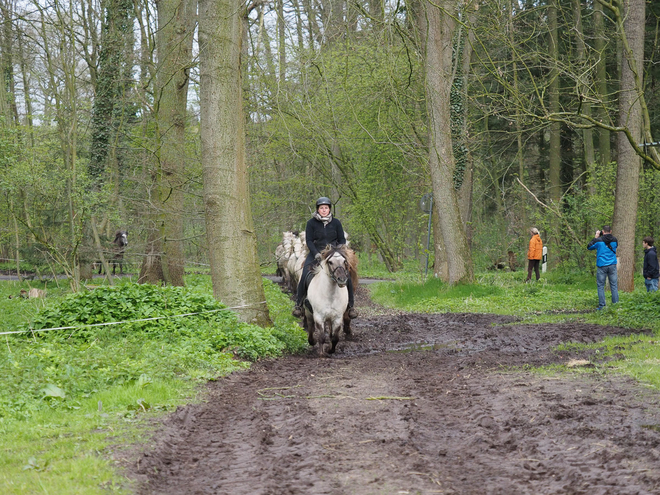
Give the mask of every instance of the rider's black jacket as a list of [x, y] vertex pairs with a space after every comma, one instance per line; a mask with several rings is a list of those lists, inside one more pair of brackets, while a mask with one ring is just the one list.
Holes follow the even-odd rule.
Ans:
[[346, 244], [345, 236], [341, 222], [338, 219], [334, 218], [326, 225], [321, 221], [313, 217], [307, 222], [305, 231], [306, 235], [306, 243], [309, 249], [312, 258], [318, 253], [325, 249], [327, 245], [331, 245]]
[[645, 254], [643, 266], [643, 274], [644, 278], [650, 278], [652, 279], [660, 277], [660, 272], [658, 258], [655, 246], [653, 246], [645, 250]]

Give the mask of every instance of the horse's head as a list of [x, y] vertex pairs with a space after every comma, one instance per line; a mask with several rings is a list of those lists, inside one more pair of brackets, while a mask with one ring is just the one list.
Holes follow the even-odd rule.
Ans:
[[128, 244], [127, 235], [127, 231], [120, 230], [116, 232], [115, 238], [112, 242], [117, 246], [121, 248], [127, 246]]
[[347, 259], [340, 250], [333, 248], [329, 250], [325, 250], [323, 254], [325, 264], [330, 278], [336, 282], [338, 286], [343, 288], [347, 285], [349, 274], [349, 267]]

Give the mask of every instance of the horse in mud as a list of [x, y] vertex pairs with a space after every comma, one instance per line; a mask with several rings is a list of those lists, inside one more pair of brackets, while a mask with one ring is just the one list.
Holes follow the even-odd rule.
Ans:
[[[329, 247], [322, 252], [322, 259], [309, 283], [305, 305], [305, 313], [303, 319], [303, 325], [308, 334], [308, 341], [311, 346], [318, 344], [318, 351], [320, 356], [328, 357], [335, 352], [341, 330], [346, 332], [345, 321], [345, 315], [348, 305], [348, 292], [347, 285], [350, 274], [348, 249], [344, 246]], [[330, 340], [330, 348], [326, 350], [326, 343]]]
[[[125, 251], [128, 244], [127, 236], [128, 232], [123, 230], [120, 230], [116, 232], [114, 240], [112, 242], [112, 258], [108, 261], [109, 265], [112, 265], [112, 274], [115, 275], [116, 269], [119, 265], [120, 274], [123, 274], [123, 260]], [[103, 265], [101, 264], [98, 274], [101, 274], [103, 270]]]

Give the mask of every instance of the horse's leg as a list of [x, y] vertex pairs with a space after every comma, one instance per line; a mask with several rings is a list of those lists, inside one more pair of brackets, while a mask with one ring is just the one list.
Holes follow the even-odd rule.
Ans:
[[332, 342], [331, 349], [329, 350], [329, 354], [333, 354], [335, 352], [337, 343], [338, 343], [342, 325], [341, 322], [340, 322], [335, 329], [332, 324], [328, 324], [330, 325], [331, 335], [331, 344]]
[[314, 332], [315, 324], [312, 318], [309, 317], [306, 310], [303, 315], [303, 326], [308, 334], [308, 342], [310, 346], [314, 346], [316, 343], [314, 336]]
[[326, 336], [327, 338], [326, 328], [329, 323], [324, 323], [320, 324], [316, 324], [316, 328], [319, 332], [318, 343], [319, 357], [328, 357], [329, 355], [325, 350]]
[[350, 316], [349, 318], [346, 310], [343, 315], [342, 320], [343, 318], [343, 331], [347, 339], [348, 338], [352, 336], [351, 321]]

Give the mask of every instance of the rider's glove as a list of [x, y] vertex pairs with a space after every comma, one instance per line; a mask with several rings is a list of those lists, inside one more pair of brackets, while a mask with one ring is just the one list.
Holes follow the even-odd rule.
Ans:
[[322, 260], [322, 257], [320, 253], [317, 253], [315, 256], [315, 260], [319, 262]]

